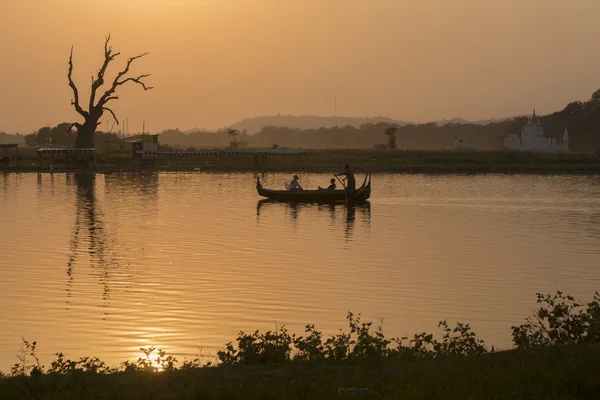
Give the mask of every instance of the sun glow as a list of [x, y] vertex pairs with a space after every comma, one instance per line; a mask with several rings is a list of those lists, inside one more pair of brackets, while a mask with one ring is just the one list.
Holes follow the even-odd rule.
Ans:
[[175, 367], [176, 359], [172, 356], [167, 354], [165, 350], [153, 346], [148, 347], [142, 347], [138, 349], [143, 353], [143, 356], [139, 357], [136, 362], [131, 362], [127, 363], [126, 367], [130, 367], [135, 370], [139, 370], [157, 372], [162, 372], [171, 369]]
[[160, 372], [164, 371], [164, 367], [161, 365], [160, 361], [160, 355], [157, 353], [153, 353], [148, 356], [147, 357], [148, 362], [149, 362], [152, 369], [155, 369], [156, 372]]

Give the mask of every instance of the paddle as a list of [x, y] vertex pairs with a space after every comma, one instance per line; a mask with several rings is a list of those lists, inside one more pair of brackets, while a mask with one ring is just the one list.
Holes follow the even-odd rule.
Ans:
[[342, 185], [344, 187], [345, 197], [345, 199], [346, 203], [348, 199], [347, 198], [347, 192], [346, 187], [342, 180], [339, 179], [338, 175], [334, 175]]

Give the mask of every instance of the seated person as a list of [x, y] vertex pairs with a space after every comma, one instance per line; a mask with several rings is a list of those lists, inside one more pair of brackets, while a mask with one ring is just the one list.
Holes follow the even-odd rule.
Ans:
[[300, 178], [296, 175], [294, 175], [292, 180], [289, 185], [288, 188], [290, 191], [301, 190], [303, 190], [298, 181], [299, 179]]
[[335, 179], [333, 177], [330, 181], [331, 184], [325, 189], [325, 188], [318, 187], [319, 189], [320, 190], [335, 191], [336, 187]]

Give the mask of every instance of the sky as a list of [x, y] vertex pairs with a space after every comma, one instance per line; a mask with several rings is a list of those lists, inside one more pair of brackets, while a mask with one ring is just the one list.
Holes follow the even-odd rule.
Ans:
[[128, 118], [131, 132], [141, 131], [144, 122], [147, 131], [158, 132], [164, 129], [219, 128], [257, 115], [292, 114], [334, 115], [334, 98], [338, 115], [360, 117], [380, 115], [403, 120], [421, 122], [458, 117], [474, 120], [528, 114], [534, 106], [540, 115], [561, 109], [572, 100], [587, 100], [600, 85], [600, 23], [600, 0], [66, 0], [0, 0], [0, 131], [30, 133], [44, 126], [80, 120], [70, 103], [73, 96], [67, 81], [69, 48], [74, 47], [74, 78], [85, 99], [91, 79], [102, 63], [105, 36], [110, 33], [113, 49], [122, 53], [107, 72], [110, 79], [123, 67], [127, 57], [143, 52], [151, 53], [134, 64], [133, 72], [153, 74], [147, 81], [154, 89], [146, 92], [136, 85], [128, 85], [118, 92], [120, 98], [109, 105], [121, 119]]

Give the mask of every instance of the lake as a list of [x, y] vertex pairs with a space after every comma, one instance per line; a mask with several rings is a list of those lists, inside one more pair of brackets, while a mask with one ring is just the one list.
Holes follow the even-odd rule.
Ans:
[[[374, 175], [371, 202], [354, 207], [259, 202], [253, 173], [161, 173], [155, 174], [68, 175], [64, 174], [0, 174], [0, 311], [0, 370], [8, 371], [21, 344], [21, 337], [38, 343], [38, 352], [46, 366], [59, 350], [69, 357], [98, 356], [110, 365], [140, 357], [139, 347], [158, 346], [182, 359], [199, 353], [214, 354], [241, 331], [272, 329], [285, 324], [290, 332], [301, 333], [308, 322], [328, 334], [347, 327], [345, 316], [349, 310], [375, 322], [383, 321], [385, 336], [402, 336], [424, 331], [440, 333], [436, 324], [442, 319], [470, 323], [477, 336], [501, 349], [511, 347], [510, 326], [523, 322], [535, 307], [536, 292], [551, 292], [560, 289], [587, 302], [600, 287], [600, 175]], [[326, 186], [331, 175], [302, 174], [300, 181], [304, 187]], [[260, 175], [265, 187], [282, 187], [289, 174]]]

